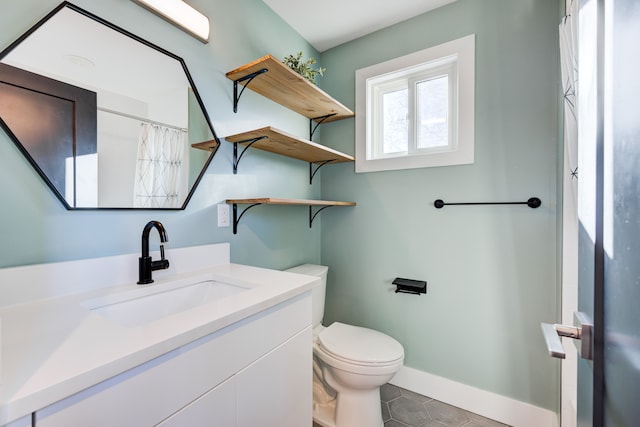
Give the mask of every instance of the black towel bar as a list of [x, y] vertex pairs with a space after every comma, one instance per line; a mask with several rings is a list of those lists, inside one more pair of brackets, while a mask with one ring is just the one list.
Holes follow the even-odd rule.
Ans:
[[540, 199], [536, 197], [530, 197], [527, 201], [521, 202], [466, 202], [450, 203], [446, 203], [442, 200], [438, 199], [434, 201], [434, 206], [439, 209], [447, 205], [508, 205], [525, 204], [532, 208], [536, 208], [540, 207], [542, 203]]

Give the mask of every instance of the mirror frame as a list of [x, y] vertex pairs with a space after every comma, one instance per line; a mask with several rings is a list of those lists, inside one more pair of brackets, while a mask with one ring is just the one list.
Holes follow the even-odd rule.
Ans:
[[187, 206], [216, 153], [220, 146], [220, 140], [216, 133], [204, 104], [184, 60], [180, 57], [98, 16], [67, 1], [63, 1], [24, 33], [0, 52], [0, 61], [63, 8], [68, 8], [85, 16], [144, 45], [168, 56], [178, 61], [186, 77], [215, 141], [215, 145], [189, 191], [181, 207], [167, 208], [123, 207], [76, 207], [70, 205], [36, 162], [13, 132], [9, 128], [0, 116], [0, 125], [13, 142], [64, 206], [68, 210], [146, 210], [150, 211], [167, 210], [184, 210]]

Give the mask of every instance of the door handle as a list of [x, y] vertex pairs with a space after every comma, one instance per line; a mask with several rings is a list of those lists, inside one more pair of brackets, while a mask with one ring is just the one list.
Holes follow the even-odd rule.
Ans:
[[558, 324], [553, 324], [541, 323], [542, 332], [545, 339], [549, 355], [556, 358], [564, 359], [566, 356], [560, 337], [568, 337], [580, 341], [580, 345], [576, 344], [582, 358], [592, 360], [593, 323], [585, 313], [577, 312], [574, 315], [574, 326]]

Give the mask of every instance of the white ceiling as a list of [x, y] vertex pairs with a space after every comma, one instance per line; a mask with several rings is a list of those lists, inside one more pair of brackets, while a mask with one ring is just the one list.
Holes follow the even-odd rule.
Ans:
[[456, 0], [303, 0], [262, 0], [320, 52], [421, 14], [452, 2]]

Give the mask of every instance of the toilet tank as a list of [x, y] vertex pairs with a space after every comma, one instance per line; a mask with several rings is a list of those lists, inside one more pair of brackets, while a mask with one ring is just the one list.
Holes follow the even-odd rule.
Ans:
[[284, 271], [318, 277], [320, 278], [320, 285], [312, 289], [312, 320], [314, 328], [322, 323], [324, 312], [327, 274], [328, 272], [328, 267], [326, 266], [310, 264], [304, 264], [286, 270]]

